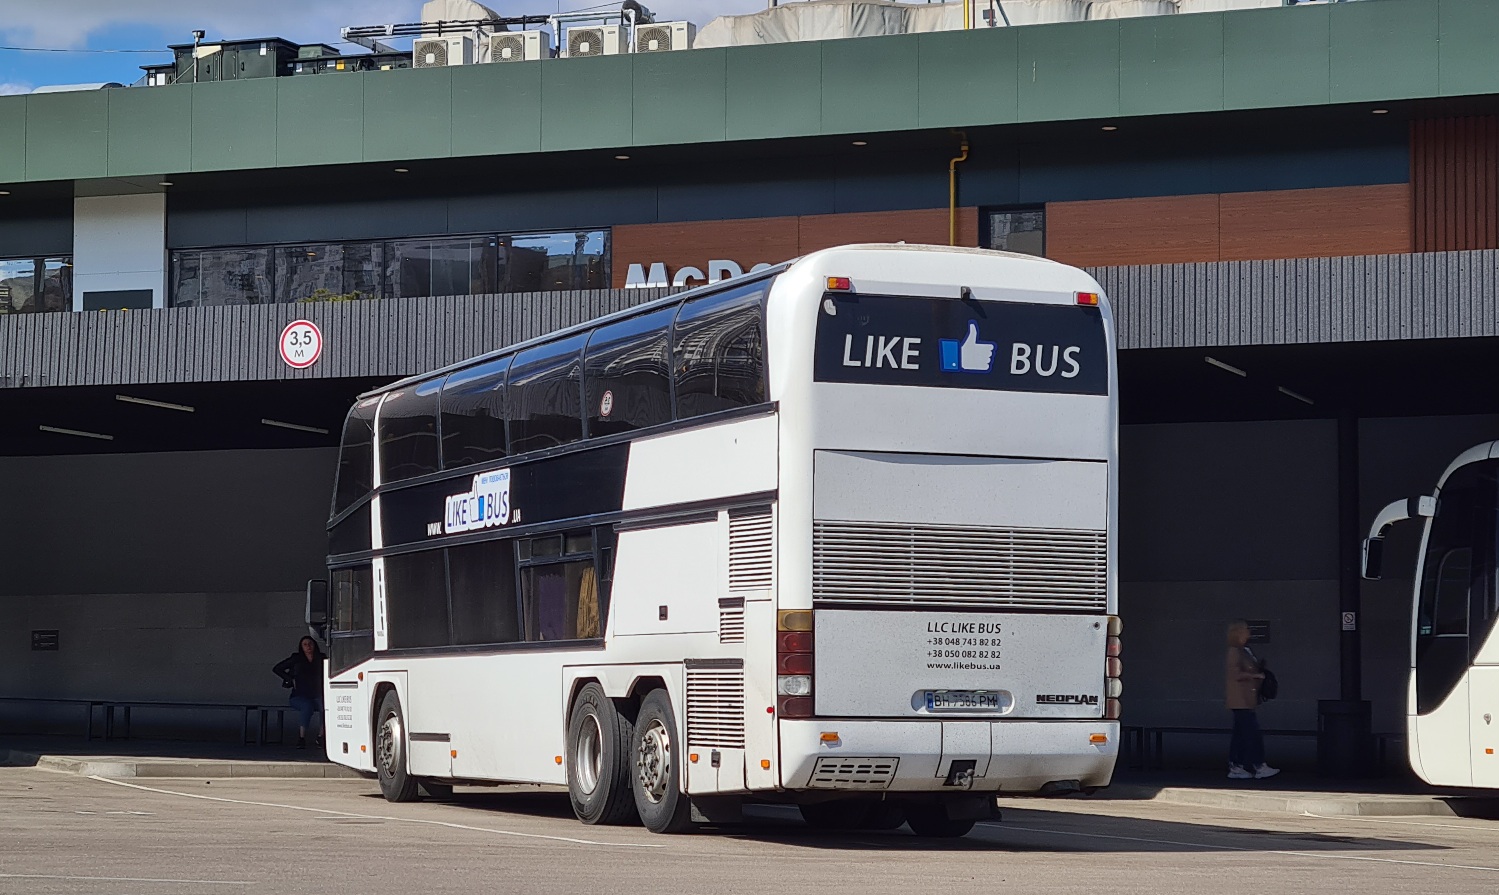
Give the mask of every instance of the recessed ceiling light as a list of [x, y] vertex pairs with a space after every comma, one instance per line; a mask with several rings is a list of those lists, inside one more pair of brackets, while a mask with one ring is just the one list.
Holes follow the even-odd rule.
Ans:
[[6, 190], [0, 190], [0, 196], [7, 196], [11, 195], [11, 192]]
[[624, 154], [618, 154], [613, 157], [617, 160], [630, 160], [631, 156]]
[[852, 142], [852, 146], [861, 147], [868, 145], [867, 141], [860, 140], [856, 140]]
[[409, 169], [404, 167], [397, 167], [393, 169], [395, 173], [409, 173]]
[[1372, 110], [1372, 114], [1380, 115], [1387, 114], [1390, 110], [1382, 108]]
[[174, 185], [174, 183], [170, 181], [160, 181], [157, 185], [164, 187], [170, 187]]
[[1102, 127], [1102, 130], [1106, 132], [1113, 132], [1118, 130], [1117, 126], [1107, 125]]

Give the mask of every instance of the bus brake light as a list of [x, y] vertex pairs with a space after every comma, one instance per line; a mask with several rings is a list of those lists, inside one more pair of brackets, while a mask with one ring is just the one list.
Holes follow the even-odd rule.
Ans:
[[850, 278], [844, 277], [827, 277], [827, 290], [834, 292], [849, 292], [853, 291], [853, 287]]
[[1100, 301], [1098, 293], [1086, 292], [1080, 292], [1076, 293], [1077, 305], [1095, 307], [1099, 305]]

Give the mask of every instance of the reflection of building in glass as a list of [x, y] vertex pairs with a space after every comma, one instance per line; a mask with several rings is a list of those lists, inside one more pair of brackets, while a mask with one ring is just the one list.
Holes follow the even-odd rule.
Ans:
[[60, 311], [72, 310], [72, 259], [65, 258], [33, 258], [0, 260], [0, 314]]
[[174, 251], [171, 258], [172, 305], [179, 306], [256, 304], [608, 288], [610, 282], [607, 230], [505, 236], [491, 235], [255, 247], [233, 247]]

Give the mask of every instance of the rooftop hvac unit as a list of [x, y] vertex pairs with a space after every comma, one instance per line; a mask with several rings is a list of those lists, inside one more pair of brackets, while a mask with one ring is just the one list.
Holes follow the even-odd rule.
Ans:
[[591, 57], [624, 54], [627, 50], [624, 31], [617, 25], [571, 28], [566, 31], [566, 57]]
[[549, 35], [536, 29], [531, 31], [503, 32], [488, 36], [489, 62], [513, 62], [539, 60], [548, 57], [550, 49]]
[[638, 26], [635, 30], [635, 53], [651, 53], [690, 49], [696, 34], [696, 26], [689, 22], [680, 21], [658, 23]]
[[465, 35], [418, 39], [414, 41], [412, 57], [414, 68], [430, 68], [472, 64], [473, 60], [473, 42], [471, 37]]

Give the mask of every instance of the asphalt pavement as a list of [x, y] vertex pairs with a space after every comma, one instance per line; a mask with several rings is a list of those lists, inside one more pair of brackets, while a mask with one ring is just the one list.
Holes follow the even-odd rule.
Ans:
[[658, 836], [637, 827], [588, 827], [572, 818], [566, 795], [551, 787], [461, 788], [452, 802], [385, 803], [363, 779], [107, 779], [34, 767], [0, 768], [0, 893], [288, 893], [453, 892], [620, 893], [913, 893], [936, 892], [1178, 893], [1225, 892], [1491, 893], [1499, 883], [1499, 822], [1459, 817], [1321, 817], [1119, 799], [1005, 800], [1002, 821], [981, 823], [968, 837], [949, 841], [922, 840], [906, 831], [826, 835], [803, 826], [793, 808], [754, 808], [745, 823], [678, 836]]

